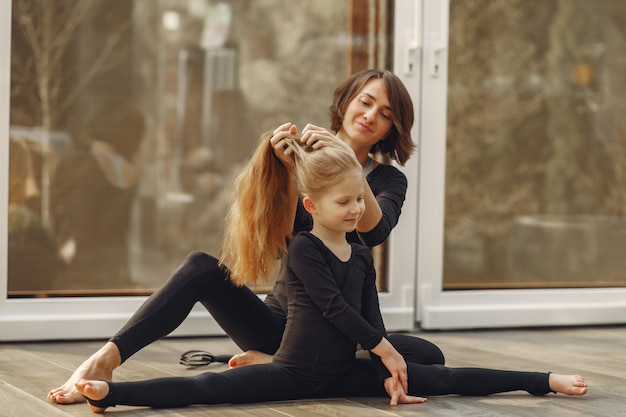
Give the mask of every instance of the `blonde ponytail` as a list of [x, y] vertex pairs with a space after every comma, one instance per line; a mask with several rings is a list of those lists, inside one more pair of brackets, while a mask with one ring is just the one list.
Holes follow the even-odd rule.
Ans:
[[284, 230], [291, 230], [292, 225], [286, 228], [281, 226], [292, 203], [287, 192], [291, 179], [291, 174], [275, 155], [269, 140], [273, 133], [269, 132], [261, 136], [261, 141], [243, 172], [235, 179], [234, 198], [226, 218], [224, 243], [222, 250], [221, 263], [230, 269], [231, 279], [235, 284], [240, 285], [251, 282], [264, 281], [273, 276], [278, 269], [279, 259], [287, 252], [287, 240], [291, 235]]

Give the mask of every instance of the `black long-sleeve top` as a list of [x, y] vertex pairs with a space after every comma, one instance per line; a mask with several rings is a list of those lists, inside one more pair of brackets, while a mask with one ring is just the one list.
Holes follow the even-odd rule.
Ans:
[[380, 312], [373, 261], [368, 248], [358, 244], [351, 244], [352, 252], [350, 259], [345, 262], [340, 260], [315, 236], [308, 232], [300, 232], [292, 241], [280, 276], [286, 285], [288, 301], [287, 322], [280, 347], [274, 356], [274, 362], [292, 368], [306, 377], [315, 379], [340, 375], [354, 362], [357, 343], [368, 350], [376, 346], [386, 333]]

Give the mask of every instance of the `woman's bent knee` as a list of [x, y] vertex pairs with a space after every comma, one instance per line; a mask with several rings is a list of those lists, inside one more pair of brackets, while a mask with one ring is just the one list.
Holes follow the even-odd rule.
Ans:
[[[227, 269], [221, 265], [218, 259], [211, 255], [201, 251], [192, 251], [187, 256], [181, 268], [191, 269], [203, 273], [210, 272], [217, 272], [221, 279], [222, 278], [227, 275]], [[209, 274], [210, 276], [214, 276], [216, 274]]]

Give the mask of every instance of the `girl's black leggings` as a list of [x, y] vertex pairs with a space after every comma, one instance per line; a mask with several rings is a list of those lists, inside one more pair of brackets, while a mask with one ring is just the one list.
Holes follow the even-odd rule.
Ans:
[[[199, 302], [203, 305], [231, 339], [243, 350], [257, 350], [273, 355], [279, 347], [285, 326], [284, 316], [279, 314], [266, 305], [255, 293], [245, 286], [240, 287], [234, 286], [228, 278], [227, 270], [219, 266], [216, 258], [201, 252], [192, 252], [164, 285], [149, 297], [115, 336], [110, 339], [118, 347], [123, 362], [145, 346], [167, 335], [177, 328], [188, 315], [194, 305]], [[407, 362], [422, 364], [444, 364], [444, 356], [440, 349], [432, 343], [420, 338], [399, 334], [392, 334], [387, 338], [405, 358]]]
[[[109, 395], [100, 401], [90, 401], [93, 405], [103, 408], [116, 405], [145, 406], [156, 408], [170, 408], [198, 404], [248, 403], [256, 402], [335, 397], [388, 397], [382, 382], [378, 379], [371, 360], [357, 359], [352, 367], [336, 378], [317, 378], [300, 374], [294, 370], [274, 364], [251, 365], [220, 372], [207, 372], [191, 377], [172, 377], [134, 382], [109, 382]], [[549, 392], [549, 373], [523, 372], [470, 368], [448, 368], [442, 365], [427, 365], [408, 363], [409, 395], [428, 396], [452, 394], [467, 395], [486, 395], [510, 391], [523, 390], [535, 395], [543, 395]]]

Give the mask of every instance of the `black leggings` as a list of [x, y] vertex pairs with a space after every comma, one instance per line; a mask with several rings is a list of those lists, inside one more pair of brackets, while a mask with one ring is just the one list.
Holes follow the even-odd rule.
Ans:
[[[172, 377], [136, 382], [110, 382], [108, 396], [100, 401], [89, 401], [94, 405], [102, 408], [117, 405], [144, 406], [156, 408], [169, 408], [200, 404], [245, 403], [313, 398], [344, 397], [388, 397], [382, 382], [378, 379], [371, 360], [357, 358], [353, 366], [336, 378], [312, 378], [301, 375], [296, 371], [275, 364], [253, 365], [229, 370], [219, 373], [207, 372], [191, 377]], [[535, 395], [550, 393], [548, 373], [506, 371], [475, 368], [447, 368], [442, 365], [427, 365], [408, 363], [409, 381], [409, 395], [428, 396], [452, 394], [481, 396], [503, 392], [522, 390]]]
[[[233, 285], [227, 276], [227, 271], [219, 266], [216, 258], [201, 252], [192, 252], [164, 285], [150, 296], [115, 336], [110, 339], [118, 347], [123, 362], [145, 346], [169, 334], [180, 325], [197, 302], [201, 302], [226, 333], [243, 351], [256, 350], [273, 355], [279, 347], [285, 326], [284, 318], [265, 304], [255, 293], [245, 286], [239, 287]], [[444, 356], [440, 349], [432, 343], [420, 338], [399, 334], [393, 334], [387, 337], [408, 362], [424, 364], [444, 364]]]

